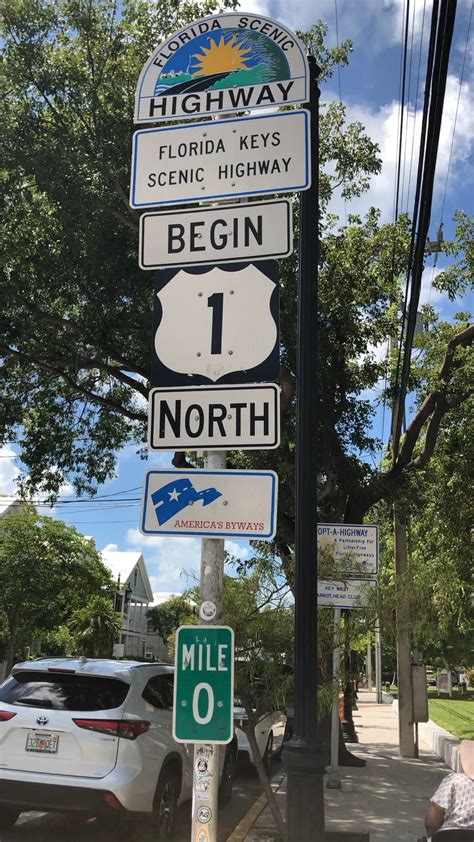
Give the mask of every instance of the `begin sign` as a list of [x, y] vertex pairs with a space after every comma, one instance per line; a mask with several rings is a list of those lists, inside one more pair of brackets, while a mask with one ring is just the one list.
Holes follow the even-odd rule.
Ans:
[[145, 213], [140, 217], [139, 250], [139, 265], [144, 270], [169, 266], [199, 265], [287, 256], [292, 252], [292, 223], [290, 203], [286, 200], [279, 200], [240, 205], [201, 208], [167, 212]]
[[225, 744], [232, 741], [233, 735], [234, 634], [232, 628], [225, 626], [182, 626], [177, 630], [176, 641], [173, 722], [173, 737], [177, 742], [196, 743], [218, 743]]

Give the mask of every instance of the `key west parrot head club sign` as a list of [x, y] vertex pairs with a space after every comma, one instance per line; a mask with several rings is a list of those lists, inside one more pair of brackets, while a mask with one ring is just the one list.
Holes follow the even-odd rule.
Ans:
[[303, 102], [308, 98], [308, 66], [303, 46], [292, 32], [280, 23], [262, 16], [230, 13], [204, 18], [189, 25], [174, 34], [156, 48], [142, 69], [136, 90], [135, 123], [142, 123], [173, 119], [177, 117], [194, 118], [204, 115]]

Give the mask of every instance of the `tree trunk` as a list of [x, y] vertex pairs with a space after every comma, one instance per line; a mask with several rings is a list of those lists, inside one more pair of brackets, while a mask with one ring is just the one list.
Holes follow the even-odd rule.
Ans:
[[284, 819], [281, 813], [267, 773], [262, 760], [255, 734], [255, 729], [257, 722], [252, 708], [248, 707], [244, 701], [244, 705], [248, 720], [246, 732], [252, 752], [260, 782], [262, 786], [279, 834], [283, 842], [286, 840], [286, 827]]
[[8, 677], [14, 664], [17, 639], [17, 635], [19, 622], [19, 612], [16, 612], [12, 617], [8, 617], [8, 622], [10, 638], [8, 644], [6, 660], [6, 666], [5, 677]]

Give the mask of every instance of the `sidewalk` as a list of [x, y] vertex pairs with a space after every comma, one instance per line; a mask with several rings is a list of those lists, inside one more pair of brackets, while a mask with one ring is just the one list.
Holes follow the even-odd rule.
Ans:
[[[325, 806], [326, 830], [334, 832], [370, 833], [370, 842], [416, 842], [416, 838], [424, 835], [423, 819], [426, 808], [439, 783], [451, 770], [420, 742], [420, 760], [401, 759], [398, 754], [398, 719], [390, 704], [376, 705], [374, 693], [359, 691], [358, 710], [353, 713], [359, 743], [348, 746], [351, 751], [367, 761], [366, 768], [341, 767], [342, 787], [339, 791], [325, 788]], [[269, 809], [265, 808], [247, 835], [239, 837], [247, 842], [261, 842], [274, 839], [272, 828], [272, 819]], [[286, 780], [284, 776], [277, 795], [281, 809], [284, 810]]]

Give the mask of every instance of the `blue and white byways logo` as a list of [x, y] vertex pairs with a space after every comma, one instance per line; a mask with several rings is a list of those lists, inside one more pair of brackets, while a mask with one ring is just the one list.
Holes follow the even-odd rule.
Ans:
[[140, 531], [145, 535], [182, 535], [218, 537], [238, 537], [271, 541], [275, 533], [276, 523], [278, 478], [273, 471], [219, 471], [196, 469], [191, 472], [181, 470], [151, 469], [145, 475]]
[[154, 492], [151, 496], [158, 521], [161, 526], [182, 510], [196, 502], [201, 501], [205, 507], [223, 495], [215, 488], [211, 487], [197, 492], [189, 478], [183, 478], [173, 482], [171, 482]]

